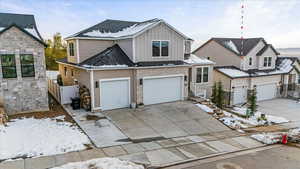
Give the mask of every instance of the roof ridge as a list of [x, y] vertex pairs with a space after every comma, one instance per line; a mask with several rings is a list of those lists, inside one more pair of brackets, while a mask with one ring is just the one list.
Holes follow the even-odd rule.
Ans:
[[12, 13], [0, 12], [0, 14], [4, 14], [15, 15], [22, 15], [25, 16], [23, 15], [30, 16], [35, 16], [32, 14], [24, 14], [16, 13]]

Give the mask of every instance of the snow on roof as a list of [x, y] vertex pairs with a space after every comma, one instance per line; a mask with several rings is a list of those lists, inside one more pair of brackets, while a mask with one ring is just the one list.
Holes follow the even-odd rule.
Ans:
[[6, 28], [3, 27], [0, 27], [0, 31], [1, 31]]
[[34, 28], [25, 28], [25, 30], [35, 37], [41, 40], [37, 32]]
[[282, 64], [278, 65], [279, 70], [286, 73], [290, 72], [293, 68], [293, 61], [290, 59], [285, 59], [280, 63]]
[[183, 61], [189, 64], [213, 64], [215, 63], [207, 59], [203, 58], [201, 58], [193, 54], [190, 54], [190, 57], [187, 59]]
[[223, 73], [231, 77], [236, 78], [241, 77], [245, 77], [249, 76], [249, 74], [240, 70], [232, 68], [219, 68], [218, 70]]
[[89, 32], [82, 34], [86, 36], [99, 37], [114, 38], [126, 36], [130, 36], [135, 34], [156, 23], [158, 22], [146, 22], [144, 23], [138, 23], [126, 28], [125, 28], [122, 30], [121, 31], [112, 33], [113, 32], [102, 32], [98, 30], [94, 30], [90, 32]]
[[128, 67], [128, 65], [102, 65], [98, 66], [88, 65], [81, 65], [84, 66], [82, 67], [95, 69], [100, 68], [121, 68]]
[[229, 41], [225, 41], [223, 42], [225, 46], [232, 50], [238, 54], [240, 53], [237, 48], [237, 46], [231, 41], [233, 40], [227, 40]]

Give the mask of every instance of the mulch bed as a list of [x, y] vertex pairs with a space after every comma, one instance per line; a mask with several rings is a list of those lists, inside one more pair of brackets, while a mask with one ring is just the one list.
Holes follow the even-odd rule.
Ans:
[[10, 120], [24, 118], [29, 118], [33, 117], [37, 119], [52, 118], [60, 116], [65, 116], [64, 120], [71, 123], [75, 123], [71, 116], [66, 112], [65, 111], [60, 104], [56, 102], [53, 98], [49, 97], [49, 100], [51, 103], [49, 107], [50, 110], [49, 111], [39, 112], [25, 113], [23, 114], [11, 115], [8, 117], [9, 119]]

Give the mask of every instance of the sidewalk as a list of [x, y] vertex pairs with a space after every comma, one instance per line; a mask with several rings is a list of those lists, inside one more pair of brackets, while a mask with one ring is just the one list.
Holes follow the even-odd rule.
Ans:
[[127, 160], [147, 166], [155, 167], [167, 165], [169, 164], [183, 162], [189, 160], [215, 156], [217, 155], [260, 147], [265, 146], [247, 136], [242, 136], [243, 134], [232, 131], [225, 131], [227, 132], [213, 133], [206, 135], [198, 135], [183, 137], [162, 140], [149, 142], [133, 143], [103, 148], [98, 148], [77, 152], [73, 152], [59, 155], [34, 158], [22, 159], [13, 161], [9, 161], [0, 163], [0, 169], [45, 169], [65, 164], [71, 162], [83, 161], [95, 158], [108, 157], [116, 157], [122, 159]]

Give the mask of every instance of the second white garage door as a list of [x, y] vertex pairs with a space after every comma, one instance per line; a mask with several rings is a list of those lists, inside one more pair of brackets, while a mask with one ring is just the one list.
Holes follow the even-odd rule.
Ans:
[[234, 105], [239, 104], [246, 103], [247, 101], [247, 88], [243, 87], [235, 87], [234, 90], [234, 94], [233, 103]]
[[180, 100], [182, 100], [183, 96], [183, 77], [181, 76], [174, 76], [176, 77], [172, 77], [150, 78], [145, 78], [143, 84], [143, 101], [145, 105], [169, 102]]
[[275, 82], [274, 84], [273, 84], [257, 85], [257, 100], [259, 101], [272, 99], [276, 97], [277, 89]]
[[120, 108], [129, 107], [130, 105], [130, 82], [129, 78], [124, 78], [126, 79], [119, 79], [101, 80], [100, 83], [100, 105], [102, 110], [107, 110]]

